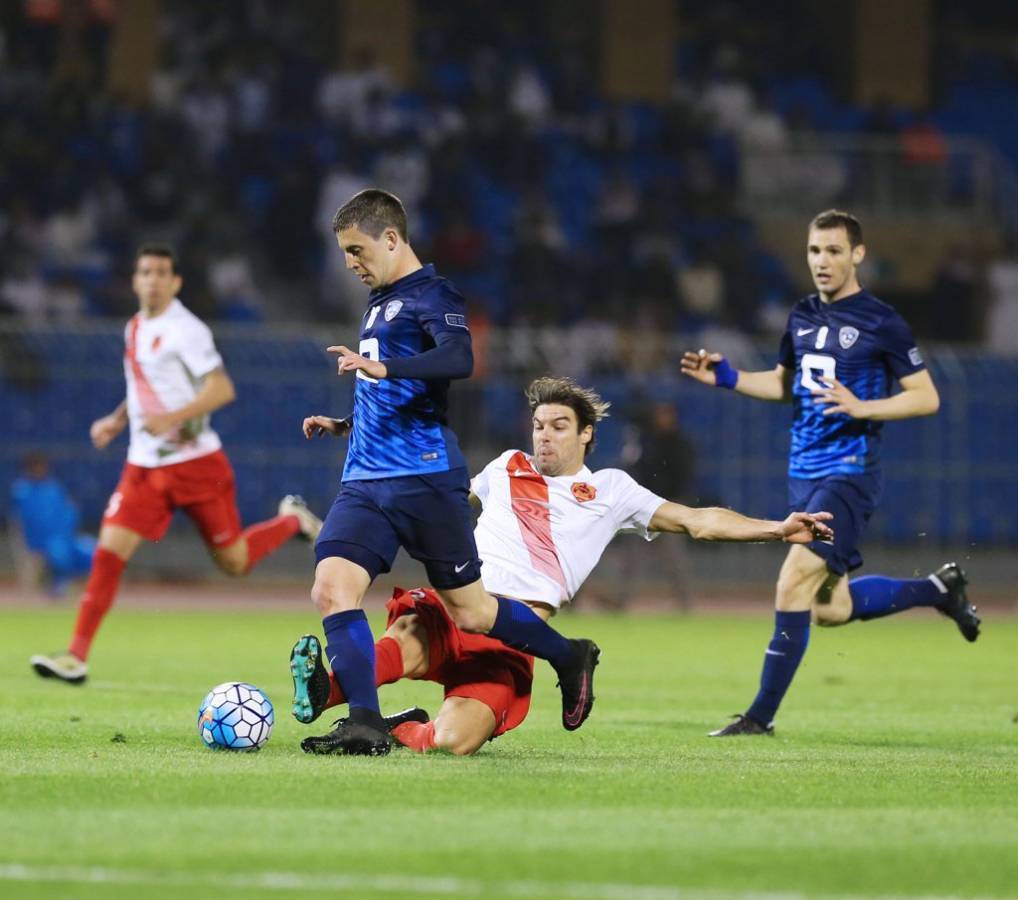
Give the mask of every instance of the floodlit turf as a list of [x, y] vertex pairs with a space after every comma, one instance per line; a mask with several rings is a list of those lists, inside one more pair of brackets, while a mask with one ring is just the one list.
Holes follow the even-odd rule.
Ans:
[[[534, 708], [526, 724], [469, 759], [397, 752], [382, 760], [309, 757], [297, 744], [309, 730], [290, 719], [287, 659], [292, 640], [314, 625], [312, 614], [235, 613], [117, 610], [98, 639], [90, 684], [81, 689], [41, 680], [29, 672], [28, 655], [61, 647], [71, 618], [68, 610], [3, 610], [0, 620], [0, 897], [64, 898], [325, 896], [660, 898], [695, 895], [1015, 895], [1018, 891], [1018, 619], [991, 619], [979, 644], [966, 645], [950, 623], [926, 611], [834, 631], [817, 630], [774, 737], [716, 741], [703, 736], [751, 700], [770, 627], [768, 618], [572, 617], [562, 621], [564, 631], [595, 637], [603, 648], [594, 714], [579, 733], [561, 731], [553, 675], [540, 666]], [[264, 689], [276, 705], [277, 727], [265, 750], [249, 755], [210, 752], [195, 733], [196, 709], [208, 687], [225, 680], [247, 680]], [[435, 685], [405, 682], [382, 691], [389, 712], [414, 702], [436, 711], [441, 690]]]

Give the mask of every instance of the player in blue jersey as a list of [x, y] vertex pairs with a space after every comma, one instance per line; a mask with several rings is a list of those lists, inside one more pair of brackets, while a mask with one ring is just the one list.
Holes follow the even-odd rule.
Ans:
[[792, 309], [774, 370], [755, 372], [736, 371], [721, 354], [704, 351], [684, 353], [681, 371], [696, 380], [764, 400], [792, 402], [793, 418], [789, 473], [789, 501], [793, 508], [809, 512], [824, 509], [834, 513], [834, 541], [792, 547], [777, 581], [775, 630], [764, 660], [759, 693], [747, 711], [711, 736], [773, 733], [773, 719], [807, 647], [811, 619], [824, 627], [883, 617], [919, 606], [933, 607], [954, 620], [967, 641], [977, 640], [980, 622], [966, 596], [966, 574], [954, 563], [948, 563], [926, 578], [902, 580], [876, 576], [848, 579], [845, 575], [862, 565], [859, 540], [881, 494], [880, 440], [883, 421], [929, 415], [937, 411], [940, 399], [905, 320], [892, 308], [861, 288], [856, 272], [865, 255], [861, 225], [852, 215], [833, 209], [819, 214], [809, 225], [807, 260], [817, 292], [803, 299]]
[[[600, 651], [591, 640], [565, 639], [522, 601], [487, 594], [480, 580], [480, 562], [474, 540], [467, 467], [453, 431], [445, 424], [449, 380], [469, 377], [474, 363], [463, 297], [429, 265], [422, 265], [408, 241], [406, 213], [397, 197], [372, 188], [357, 194], [338, 210], [332, 225], [348, 268], [371, 288], [357, 352], [341, 345], [328, 348], [338, 354], [338, 372], [356, 374], [353, 415], [345, 420], [313, 415], [303, 421], [305, 436], [350, 434], [350, 444], [340, 489], [315, 544], [317, 563], [312, 597], [323, 617], [327, 657], [351, 710], [325, 742], [318, 741], [313, 752], [377, 755], [388, 753], [392, 744], [379, 708], [375, 676], [374, 640], [360, 603], [375, 576], [388, 571], [400, 547], [424, 564], [429, 579], [459, 629], [485, 634], [551, 663], [558, 675], [563, 701], [563, 723], [570, 731], [581, 725], [593, 704], [592, 679]], [[298, 641], [291, 656], [291, 670], [315, 665], [307, 641]]]

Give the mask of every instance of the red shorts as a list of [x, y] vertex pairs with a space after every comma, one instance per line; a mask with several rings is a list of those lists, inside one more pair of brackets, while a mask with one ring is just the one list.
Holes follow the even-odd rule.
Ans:
[[230, 462], [222, 449], [198, 458], [164, 467], [148, 468], [126, 463], [121, 478], [106, 507], [102, 523], [121, 526], [130, 529], [150, 541], [158, 541], [163, 537], [177, 508], [183, 509], [197, 525], [206, 543], [214, 547], [229, 546], [241, 535], [241, 522], [236, 503], [235, 478]]
[[491, 709], [496, 719], [496, 727], [492, 737], [496, 737], [520, 725], [529, 711], [533, 677], [533, 657], [507, 647], [495, 639], [462, 631], [453, 622], [438, 596], [429, 589], [403, 590], [397, 587], [387, 605], [390, 625], [403, 614], [416, 613], [429, 633], [429, 659], [436, 662], [422, 678], [444, 685], [446, 697], [465, 697], [480, 701]]

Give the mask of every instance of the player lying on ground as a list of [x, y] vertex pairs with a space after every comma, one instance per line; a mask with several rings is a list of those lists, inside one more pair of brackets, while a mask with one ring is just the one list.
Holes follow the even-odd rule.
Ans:
[[[659, 498], [618, 469], [589, 470], [583, 461], [594, 445], [595, 426], [610, 406], [595, 393], [565, 378], [539, 378], [527, 390], [533, 425], [533, 455], [510, 449], [489, 464], [472, 481], [472, 502], [482, 508], [475, 532], [484, 587], [496, 595], [518, 598], [544, 620], [571, 600], [616, 534], [630, 531], [651, 540], [660, 532], [684, 533], [701, 540], [807, 542], [832, 538], [827, 512], [793, 513], [783, 522], [750, 519], [727, 509], [695, 509]], [[433, 591], [397, 589], [388, 605], [390, 627], [375, 646], [376, 680], [380, 686], [404, 678], [432, 680], [445, 686], [445, 700], [434, 723], [419, 709], [385, 719], [397, 742], [421, 751], [439, 747], [461, 755], [475, 752], [486, 741], [521, 724], [529, 708], [534, 658], [486, 636], [459, 630]], [[297, 641], [290, 658], [295, 689], [294, 714], [299, 721], [311, 723], [327, 708], [345, 701], [345, 694], [324, 666], [320, 641], [310, 634]], [[343, 751], [334, 733], [302, 741], [305, 751], [323, 754]], [[315, 418], [311, 427], [321, 432], [338, 433], [338, 426]]]
[[341, 485], [315, 546], [317, 564], [311, 597], [321, 613], [330, 666], [349, 700], [350, 714], [333, 735], [336, 746], [348, 754], [377, 755], [388, 753], [392, 742], [380, 710], [374, 674], [374, 641], [361, 601], [374, 578], [389, 570], [400, 547], [424, 565], [430, 583], [459, 627], [471, 632], [483, 633], [548, 661], [556, 671], [562, 696], [564, 727], [578, 729], [590, 712], [587, 701], [599, 651], [593, 641], [565, 638], [522, 602], [488, 593], [480, 580], [480, 560], [474, 539], [468, 470], [455, 435], [445, 421], [450, 380], [469, 377], [474, 362], [463, 296], [430, 265], [422, 265], [408, 241], [406, 212], [397, 197], [374, 188], [357, 194], [338, 210], [332, 225], [348, 268], [371, 288], [356, 353], [343, 345], [329, 348], [339, 354], [338, 373], [356, 373], [353, 420], [314, 415], [304, 421], [305, 436], [323, 432], [351, 435]]
[[[940, 399], [907, 324], [895, 310], [860, 287], [856, 269], [865, 256], [861, 226], [852, 215], [832, 209], [815, 217], [808, 231], [807, 260], [817, 291], [793, 307], [774, 370], [755, 372], [736, 371], [719, 353], [686, 352], [681, 364], [684, 373], [702, 383], [730, 389], [754, 398], [793, 403], [792, 441], [789, 462], [789, 505], [795, 509], [833, 511], [837, 525], [834, 543], [817, 542], [791, 548], [777, 580], [775, 630], [765, 656], [759, 693], [747, 711], [712, 736], [773, 733], [772, 722], [807, 647], [811, 620], [826, 627], [891, 615], [918, 606], [932, 607], [954, 620], [966, 641], [978, 638], [980, 621], [965, 595], [966, 575], [956, 563], [948, 563], [923, 579], [893, 579], [875, 575], [850, 580], [844, 576], [862, 565], [859, 541], [881, 493], [879, 450], [882, 422], [933, 414]], [[892, 395], [892, 378], [901, 389]]]
[[243, 529], [236, 504], [234, 472], [209, 421], [210, 414], [233, 401], [236, 394], [208, 327], [176, 299], [182, 285], [173, 249], [163, 244], [144, 244], [137, 251], [132, 285], [141, 309], [126, 325], [124, 367], [127, 386], [126, 399], [110, 414], [92, 423], [90, 433], [94, 446], [102, 451], [130, 424], [130, 445], [121, 478], [105, 509], [96, 551], [67, 652], [33, 656], [30, 661], [37, 674], [80, 685], [87, 679], [87, 658], [96, 632], [113, 603], [124, 567], [143, 541], [160, 541], [177, 509], [183, 509], [196, 524], [216, 564], [229, 575], [243, 575], [297, 532], [313, 541], [321, 524], [298, 497], [285, 497], [279, 505], [279, 516]]

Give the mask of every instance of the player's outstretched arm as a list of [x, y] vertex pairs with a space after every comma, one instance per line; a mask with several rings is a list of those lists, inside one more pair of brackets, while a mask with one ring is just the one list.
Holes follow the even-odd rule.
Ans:
[[343, 418], [335, 418], [322, 415], [314, 415], [304, 418], [302, 425], [302, 430], [306, 438], [320, 437], [329, 434], [336, 437], [342, 437], [348, 435], [352, 429], [353, 415]]
[[931, 415], [939, 409], [939, 395], [928, 371], [922, 370], [900, 379], [901, 392], [889, 397], [871, 400], [861, 400], [848, 388], [835, 379], [825, 381], [826, 387], [812, 392], [816, 403], [826, 405], [822, 415], [844, 414], [856, 419], [867, 419], [885, 421]]
[[206, 375], [203, 386], [192, 401], [184, 406], [168, 412], [146, 415], [143, 428], [154, 435], [166, 434], [192, 420], [200, 418], [213, 412], [232, 402], [237, 395], [232, 380], [223, 368], [218, 368]]
[[703, 384], [730, 389], [753, 398], [788, 403], [792, 397], [790, 371], [780, 364], [772, 370], [753, 372], [741, 371], [731, 366], [722, 354], [709, 352], [702, 348], [698, 351], [688, 351], [684, 353], [680, 365], [682, 373]]
[[686, 533], [697, 540], [745, 542], [783, 541], [791, 543], [808, 543], [813, 540], [830, 540], [834, 533], [826, 523], [834, 517], [828, 512], [794, 513], [784, 521], [752, 519], [734, 511], [722, 508], [694, 508], [667, 501], [658, 507], [649, 524], [649, 531]]
[[96, 449], [102, 450], [112, 442], [128, 424], [127, 403], [125, 398], [113, 412], [94, 421], [90, 427], [90, 437]]

